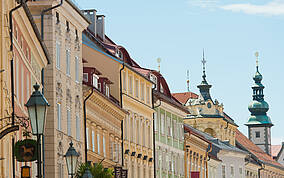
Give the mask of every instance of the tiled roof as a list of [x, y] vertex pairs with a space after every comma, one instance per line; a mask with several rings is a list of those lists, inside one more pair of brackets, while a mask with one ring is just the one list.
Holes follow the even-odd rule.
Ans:
[[272, 157], [267, 154], [260, 148], [256, 145], [243, 134], [238, 130], [236, 132], [236, 141], [241, 145], [248, 151], [260, 160], [266, 163], [276, 166], [284, 168], [281, 164], [275, 161]]
[[135, 70], [146, 77], [148, 77], [148, 76], [151, 71], [150, 69], [141, 68], [135, 67], [133, 67]]
[[272, 157], [277, 157], [279, 152], [280, 152], [282, 145], [271, 145], [271, 153]]
[[185, 92], [181, 93], [174, 93], [171, 95], [183, 104], [187, 104], [185, 103], [189, 100], [187, 99], [198, 99], [199, 96], [196, 94], [192, 92]]

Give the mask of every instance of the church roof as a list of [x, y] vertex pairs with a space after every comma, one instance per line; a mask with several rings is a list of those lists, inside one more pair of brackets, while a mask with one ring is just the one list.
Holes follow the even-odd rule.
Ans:
[[253, 155], [259, 160], [267, 164], [269, 164], [273, 166], [280, 167], [282, 169], [284, 169], [284, 168], [281, 164], [276, 161], [270, 156], [266, 153], [260, 148], [256, 145], [243, 134], [238, 130], [236, 132], [236, 139], [237, 145], [240, 144], [243, 148], [244, 146], [245, 150], [249, 152]]

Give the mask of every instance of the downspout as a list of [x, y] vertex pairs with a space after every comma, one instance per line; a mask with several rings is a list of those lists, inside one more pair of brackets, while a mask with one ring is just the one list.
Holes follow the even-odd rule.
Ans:
[[[10, 10], [9, 15], [9, 19], [10, 37], [10, 51], [12, 54], [12, 58], [10, 62], [11, 68], [11, 90], [12, 108], [12, 127], [15, 123], [15, 105], [14, 96], [15, 98], [14, 89], [14, 63], [13, 46], [13, 24], [12, 13], [18, 9], [23, 6], [23, 0], [21, 0], [19, 5], [14, 8]], [[15, 158], [14, 151], [14, 146], [15, 140], [13, 136], [12, 138], [12, 160], [13, 174], [13, 178], [15, 178], [15, 161], [14, 156]]]
[[261, 178], [260, 172], [262, 172], [260, 171], [265, 169], [265, 166], [260, 160], [261, 168], [258, 169], [258, 178]]
[[[208, 178], [208, 162], [210, 159], [210, 157], [208, 156], [210, 154], [208, 153], [212, 151], [212, 143], [208, 144], [210, 145], [210, 147], [208, 151], [206, 153], [206, 159], [205, 158], [206, 162], [206, 178]], [[209, 157], [209, 159], [207, 159], [208, 157]]]
[[[63, 0], [61, 0], [61, 2], [57, 5], [47, 9], [44, 9], [41, 13], [41, 38], [43, 42], [44, 40], [44, 17], [45, 13], [62, 5], [63, 4]], [[42, 151], [43, 167], [43, 178], [45, 178], [45, 155], [44, 142], [45, 138], [43, 134], [42, 137]], [[42, 88], [42, 94], [44, 94], [44, 67], [41, 72]]]
[[[156, 178], [156, 159], [155, 161], [156, 157], [155, 140], [155, 116], [154, 118], [155, 114], [153, 112], [153, 152], [154, 168], [154, 178]], [[156, 87], [152, 88], [152, 107], [155, 111], [155, 108], [159, 107], [161, 105], [161, 101], [159, 100], [160, 101], [159, 105], [155, 106], [154, 105], [154, 90], [155, 90], [157, 86], [158, 85], [154, 84], [155, 86]]]
[[[125, 67], [125, 63], [123, 59], [123, 66], [120, 70], [120, 104], [121, 108], [123, 108], [123, 104], [122, 97], [123, 93], [122, 92], [122, 69], [123, 71]], [[124, 148], [123, 144], [124, 146], [123, 142], [124, 144], [123, 131], [123, 119], [121, 122], [121, 137], [122, 143], [121, 141], [122, 153], [122, 168], [124, 165]]]
[[85, 162], [87, 165], [87, 138], [88, 140], [87, 135], [86, 129], [87, 127], [87, 123], [86, 108], [86, 103], [89, 98], [90, 98], [94, 91], [93, 86], [92, 89], [91, 87], [92, 91], [84, 100], [83, 106], [84, 110], [84, 129], [85, 145]]

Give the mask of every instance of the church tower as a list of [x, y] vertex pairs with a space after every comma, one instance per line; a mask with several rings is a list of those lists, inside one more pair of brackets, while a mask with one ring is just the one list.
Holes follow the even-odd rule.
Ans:
[[244, 125], [248, 126], [248, 132], [249, 138], [252, 142], [258, 146], [265, 152], [270, 155], [271, 155], [271, 128], [273, 125], [270, 119], [267, 115], [266, 113], [269, 109], [269, 105], [268, 104], [264, 99], [263, 89], [266, 88], [262, 85], [261, 80], [262, 82], [262, 76], [259, 71], [258, 60], [258, 52], [255, 53], [256, 59], [256, 72], [253, 78], [254, 82], [256, 83], [252, 86], [253, 92], [253, 101], [249, 104], [248, 108], [251, 113], [251, 117], [250, 115], [248, 122]]

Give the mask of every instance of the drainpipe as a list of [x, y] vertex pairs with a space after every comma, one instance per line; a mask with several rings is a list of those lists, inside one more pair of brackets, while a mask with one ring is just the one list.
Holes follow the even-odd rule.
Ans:
[[[23, 6], [23, 0], [21, 0], [19, 5], [14, 8], [10, 10], [9, 15], [9, 19], [10, 37], [10, 51], [12, 54], [12, 58], [10, 62], [11, 68], [11, 90], [12, 108], [12, 127], [15, 123], [15, 105], [14, 96], [15, 98], [14, 89], [14, 63], [13, 46], [13, 24], [12, 13], [18, 9]], [[15, 158], [14, 151], [14, 146], [15, 140], [13, 136], [12, 138], [12, 160], [13, 174], [13, 178], [15, 178], [15, 161], [14, 156]]]
[[[121, 108], [123, 108], [123, 104], [122, 97], [123, 93], [122, 92], [122, 78], [121, 80], [122, 76], [122, 69], [123, 71], [125, 67], [125, 63], [123, 59], [123, 66], [120, 70], [120, 104]], [[121, 122], [121, 136], [122, 144], [121, 142], [122, 152], [122, 168], [124, 165], [124, 148], [123, 144], [124, 146], [123, 142], [124, 144], [123, 131], [123, 119]]]
[[[210, 159], [210, 157], [208, 156], [209, 154], [212, 150], [212, 143], [209, 144], [210, 147], [208, 151], [206, 152], [206, 160], [205, 158], [206, 162], [206, 178], [208, 178], [208, 162]], [[209, 159], [207, 159], [207, 157], [209, 157]]]
[[[44, 9], [41, 13], [41, 38], [43, 42], [44, 39], [44, 17], [45, 13], [62, 5], [63, 4], [63, 0], [61, 0], [61, 2], [57, 5], [47, 9]], [[43, 166], [43, 178], [45, 178], [45, 157], [44, 140], [44, 135], [42, 135], [42, 150]], [[43, 68], [41, 72], [42, 76], [41, 74], [42, 86], [42, 92], [44, 95], [44, 70]]]
[[[155, 140], [155, 116], [154, 118], [155, 114], [153, 112], [153, 152], [154, 168], [154, 178], [156, 178], [156, 159], [155, 161], [156, 157]], [[152, 108], [154, 109], [160, 106], [161, 104], [161, 100], [159, 104], [160, 105], [154, 106], [154, 91], [156, 88], [157, 87], [155, 83], [154, 86], [156, 87], [152, 88]]]
[[261, 178], [261, 174], [260, 176], [261, 170], [264, 170], [265, 169], [265, 165], [260, 161], [259, 161], [261, 165], [261, 168], [258, 169], [258, 178]]
[[93, 86], [91, 87], [92, 91], [84, 100], [83, 106], [84, 110], [84, 129], [85, 145], [85, 162], [87, 165], [87, 138], [88, 140], [87, 135], [86, 129], [87, 127], [87, 123], [86, 108], [86, 103], [89, 98], [90, 98], [94, 91]]

